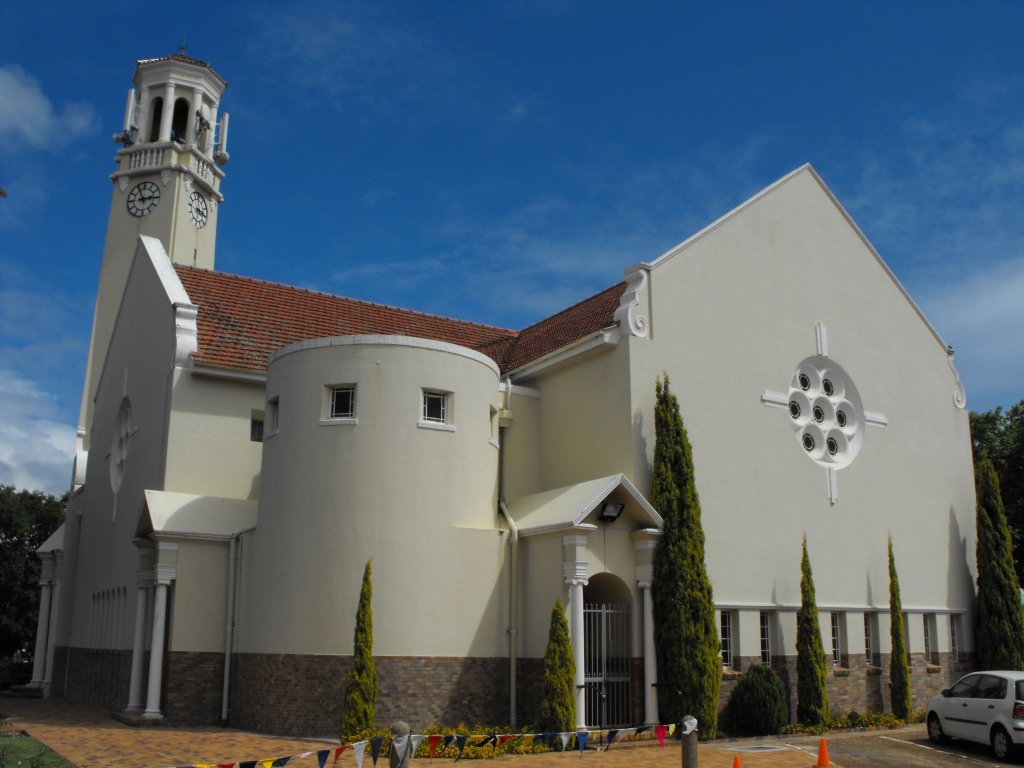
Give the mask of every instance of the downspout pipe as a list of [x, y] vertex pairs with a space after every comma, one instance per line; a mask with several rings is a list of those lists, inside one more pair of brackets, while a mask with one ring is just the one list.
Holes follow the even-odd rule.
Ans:
[[505, 472], [504, 468], [505, 450], [505, 439], [511, 417], [509, 406], [511, 391], [511, 380], [506, 377], [502, 404], [503, 408], [499, 415], [498, 500], [499, 513], [505, 518], [510, 531], [509, 576], [509, 622], [508, 631], [509, 645], [508, 649], [509, 661], [509, 722], [511, 727], [517, 727], [517, 639], [518, 631], [517, 592], [518, 570], [518, 549], [519, 533], [517, 525], [508, 510], [505, 497]]
[[236, 628], [235, 620], [236, 610], [236, 584], [240, 558], [238, 552], [241, 537], [253, 531], [254, 527], [234, 533], [231, 537], [229, 545], [228, 580], [227, 605], [225, 623], [225, 635], [224, 668], [222, 694], [221, 726], [227, 725], [229, 709], [229, 695], [231, 660]]

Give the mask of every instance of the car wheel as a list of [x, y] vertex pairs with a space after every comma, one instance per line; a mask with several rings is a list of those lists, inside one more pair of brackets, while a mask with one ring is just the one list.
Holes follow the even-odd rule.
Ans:
[[944, 733], [938, 714], [932, 713], [928, 715], [927, 726], [927, 730], [929, 738], [933, 743], [939, 744], [944, 743], [948, 740]]
[[991, 732], [991, 744], [996, 757], [1002, 761], [1008, 760], [1011, 756], [1013, 751], [1013, 743], [1008, 734], [1002, 726], [996, 725]]

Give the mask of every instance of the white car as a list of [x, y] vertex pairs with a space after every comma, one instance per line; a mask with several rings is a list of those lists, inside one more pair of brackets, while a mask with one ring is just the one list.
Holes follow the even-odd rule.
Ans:
[[929, 702], [927, 710], [927, 727], [929, 738], [939, 744], [951, 736], [992, 746], [997, 758], [1006, 761], [1016, 750], [1016, 746], [1024, 743], [1024, 671], [980, 671], [965, 676]]

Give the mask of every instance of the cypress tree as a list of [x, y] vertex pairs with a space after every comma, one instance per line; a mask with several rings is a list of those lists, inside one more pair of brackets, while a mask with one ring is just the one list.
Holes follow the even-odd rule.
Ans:
[[353, 647], [353, 662], [347, 676], [341, 715], [341, 738], [355, 735], [374, 726], [374, 708], [378, 685], [373, 656], [372, 604], [372, 575], [371, 560], [365, 565], [357, 611]]
[[575, 665], [567, 621], [561, 600], [556, 600], [551, 616], [548, 641], [544, 658], [544, 677], [542, 697], [539, 717], [535, 727], [542, 731], [563, 732], [575, 730]]
[[980, 669], [1024, 669], [1024, 618], [1022, 614], [1020, 592], [1012, 557], [1012, 544], [1001, 498], [999, 483], [994, 466], [984, 453], [975, 466], [975, 479], [977, 499], [977, 543], [978, 591], [975, 628], [977, 664]]
[[800, 723], [811, 725], [822, 725], [828, 723], [829, 709], [827, 693], [827, 669], [820, 628], [812, 572], [808, 554], [806, 536], [804, 536], [802, 548], [801, 573], [801, 606], [798, 613], [797, 644], [797, 661], [798, 695], [797, 718]]
[[890, 535], [888, 542], [888, 562], [889, 572], [891, 648], [890, 667], [890, 687], [892, 712], [898, 719], [909, 722], [912, 714], [912, 696], [909, 666], [898, 577], [895, 564], [892, 540]]
[[663, 531], [654, 554], [652, 592], [655, 646], [658, 672], [657, 692], [660, 718], [666, 722], [680, 722], [685, 715], [696, 716], [701, 739], [713, 739], [717, 732], [717, 712], [722, 673], [712, 591], [705, 564], [704, 541], [691, 449], [676, 398], [670, 391], [668, 374], [656, 382], [655, 442], [651, 500], [663, 517]]

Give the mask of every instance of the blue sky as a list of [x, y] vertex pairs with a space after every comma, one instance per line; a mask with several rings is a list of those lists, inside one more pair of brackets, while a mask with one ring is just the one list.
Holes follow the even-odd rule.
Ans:
[[523, 327], [618, 281], [627, 266], [656, 257], [797, 166], [812, 163], [944, 338], [957, 349], [956, 362], [973, 411], [1012, 405], [1024, 392], [1024, 2], [604, 2], [600, 0], [450, 0], [344, 3], [299, 0], [285, 3], [10, 2], [0, 6], [0, 183], [9, 195], [0, 201], [0, 482], [59, 493], [66, 489], [111, 187], [115, 144], [136, 59], [168, 55], [185, 41], [190, 55], [209, 61], [230, 84], [221, 105], [232, 118], [217, 250], [217, 269], [513, 328]]

